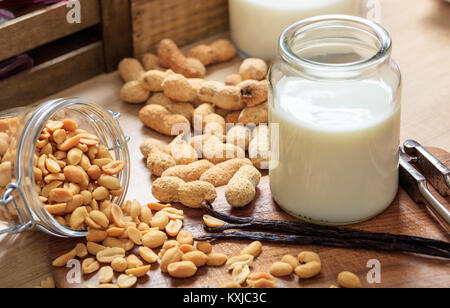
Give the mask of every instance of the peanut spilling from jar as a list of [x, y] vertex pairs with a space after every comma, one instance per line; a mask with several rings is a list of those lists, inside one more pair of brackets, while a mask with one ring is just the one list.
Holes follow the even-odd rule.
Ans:
[[86, 225], [94, 229], [106, 228], [110, 222], [110, 217], [99, 209], [114, 197], [120, 196], [123, 192], [120, 181], [117, 176], [125, 167], [125, 162], [114, 160], [108, 148], [100, 144], [100, 138], [80, 128], [75, 121], [68, 119], [60, 121], [49, 121], [41, 132], [36, 146], [35, 157], [35, 180], [40, 198], [48, 212], [60, 223], [69, 226], [74, 230], [85, 229]]

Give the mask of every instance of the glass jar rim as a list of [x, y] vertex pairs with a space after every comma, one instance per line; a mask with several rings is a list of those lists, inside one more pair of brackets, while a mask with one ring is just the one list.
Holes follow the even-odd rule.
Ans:
[[[334, 72], [341, 71], [362, 71], [378, 65], [390, 57], [392, 49], [392, 40], [387, 30], [377, 23], [361, 17], [346, 15], [323, 15], [304, 19], [288, 27], [282, 34], [280, 38], [280, 55], [282, 59], [292, 64], [301, 68], [305, 68], [310, 70]], [[290, 42], [293, 37], [324, 25], [323, 24], [327, 22], [329, 26], [342, 26], [346, 23], [353, 23], [353, 28], [362, 30], [363, 26], [372, 30], [373, 34], [380, 44], [378, 51], [372, 56], [357, 62], [339, 63], [327, 63], [312, 61], [298, 55], [292, 50]], [[356, 28], [357, 24], [362, 27]], [[313, 25], [313, 28], [308, 27]]]

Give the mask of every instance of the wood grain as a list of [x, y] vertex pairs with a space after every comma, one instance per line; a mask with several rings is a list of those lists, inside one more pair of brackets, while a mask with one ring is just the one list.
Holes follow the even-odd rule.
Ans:
[[107, 0], [101, 0], [102, 29], [102, 33], [106, 72], [111, 72], [117, 69], [117, 65], [123, 58], [132, 56], [132, 45], [130, 0], [117, 0], [113, 1]]
[[393, 57], [400, 67], [403, 76], [402, 121], [402, 139], [415, 137], [419, 142], [436, 145], [450, 143], [450, 125], [448, 125], [450, 116], [450, 62], [449, 58], [450, 46], [450, 4], [443, 1], [436, 1], [420, 0], [413, 3], [406, 1], [392, 1], [386, 0], [382, 2], [382, 25], [386, 27], [393, 39]]
[[[296, 255], [300, 252], [305, 250], [318, 252], [322, 258], [323, 268], [322, 273], [316, 278], [309, 280], [300, 280], [294, 275], [281, 279], [277, 279], [277, 286], [282, 287], [320, 287], [325, 288], [337, 283], [336, 278], [341, 271], [351, 271], [356, 273], [366, 287], [450, 287], [450, 261], [407, 254], [387, 252], [381, 252], [370, 250], [341, 249], [316, 246], [299, 246], [263, 243], [263, 252], [255, 261], [252, 272], [268, 272], [272, 263], [281, 260], [282, 256], [288, 254]], [[414, 203], [404, 191], [400, 190], [396, 199], [388, 210], [377, 218], [351, 227], [361, 230], [419, 236], [449, 241], [450, 237], [434, 220], [425, 207]], [[138, 287], [152, 288], [161, 287], [189, 287], [198, 288], [217, 287], [231, 280], [231, 276], [224, 267], [218, 268], [201, 268], [194, 278], [184, 280], [172, 279], [166, 274], [161, 273], [158, 265], [153, 265], [149, 277], [140, 278]], [[242, 209], [232, 209], [225, 200], [224, 193], [224, 187], [218, 189], [219, 197], [213, 205], [215, 209], [236, 216], [288, 220], [293, 220], [279, 208], [272, 199], [269, 186], [269, 176], [264, 176], [258, 188], [257, 199], [250, 205]], [[201, 221], [204, 210], [194, 210], [179, 206], [175, 206], [185, 211], [185, 228], [192, 232], [196, 236], [205, 234]], [[214, 244], [214, 251], [224, 253], [230, 257], [238, 254], [250, 242], [240, 241], [219, 241]], [[81, 284], [69, 284], [65, 278], [69, 269], [54, 269], [55, 277], [59, 287], [82, 287], [88, 284], [97, 285], [97, 275], [84, 276]], [[64, 253], [71, 250], [78, 241], [74, 240], [63, 240], [52, 238], [49, 242], [49, 250], [50, 258], [54, 259]], [[369, 270], [367, 264], [369, 260], [378, 260], [381, 264], [381, 284], [372, 285], [366, 282], [366, 276]], [[450, 166], [450, 153], [436, 149], [430, 149], [434, 154]], [[450, 198], [440, 200], [450, 208]]]
[[2, 95], [0, 98], [0, 110], [31, 104], [40, 98], [45, 97], [74, 85], [101, 73], [104, 71], [103, 52], [102, 43], [97, 42], [68, 53], [49, 61], [35, 67], [30, 70], [14, 76], [10, 78], [0, 81], [0, 91]]
[[158, 42], [165, 38], [171, 38], [182, 46], [228, 30], [228, 0], [173, 0], [169, 1], [165, 0], [132, 0], [133, 40], [135, 57], [139, 57], [146, 52], [153, 50]]
[[30, 13], [0, 25], [0, 46], [3, 46], [0, 50], [0, 61], [4, 60], [48, 43], [97, 24], [100, 22], [100, 13], [98, 1], [86, 0], [80, 0], [82, 21], [80, 24], [69, 24], [65, 17], [71, 8], [66, 7], [66, 2], [64, 1]]

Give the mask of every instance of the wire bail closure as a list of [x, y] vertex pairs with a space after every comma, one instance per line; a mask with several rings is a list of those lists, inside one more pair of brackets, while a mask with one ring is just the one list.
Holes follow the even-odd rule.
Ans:
[[[11, 214], [9, 209], [8, 204], [12, 203], [17, 214], [18, 219], [21, 224], [16, 224], [15, 220], [9, 222], [10, 227], [0, 230], [0, 234], [7, 234], [5, 233], [14, 234], [20, 233], [23, 231], [32, 228], [34, 224], [32, 220], [27, 222], [25, 221], [24, 217], [21, 212], [13, 195], [13, 192], [17, 190], [20, 195], [23, 195], [19, 187], [16, 183], [9, 184], [7, 189], [3, 196], [0, 200], [0, 205], [4, 208], [6, 213]], [[31, 217], [31, 215], [28, 216]], [[27, 213], [30, 214], [32, 213]]]

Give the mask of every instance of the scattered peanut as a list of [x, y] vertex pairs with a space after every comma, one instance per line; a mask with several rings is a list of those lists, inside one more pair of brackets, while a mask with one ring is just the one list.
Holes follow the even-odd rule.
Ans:
[[146, 53], [142, 56], [141, 61], [142, 65], [146, 71], [155, 70], [164, 70], [160, 65], [158, 56], [157, 56], [154, 54], [150, 53]]
[[354, 273], [348, 272], [343, 272], [338, 275], [338, 282], [341, 287], [346, 288], [362, 288], [362, 285], [360, 280]]
[[233, 45], [229, 40], [221, 39], [214, 42], [209, 45], [200, 45], [191, 49], [187, 54], [188, 57], [196, 58], [205, 66], [217, 63], [224, 62], [231, 60], [236, 54], [236, 50]]
[[114, 277], [114, 275], [113, 268], [109, 266], [104, 266], [106, 267], [102, 267], [99, 271], [98, 276], [100, 284], [111, 283]]
[[161, 247], [164, 243], [166, 241], [167, 237], [165, 233], [160, 231], [150, 231], [150, 232], [144, 235], [142, 239], [142, 244], [147, 247], [152, 249], [155, 248]]
[[172, 74], [167, 76], [163, 82], [162, 87], [165, 95], [169, 98], [176, 101], [185, 102], [189, 102], [194, 101], [197, 95], [196, 91], [187, 78], [180, 74]]
[[179, 202], [188, 207], [195, 208], [200, 208], [205, 200], [206, 201], [212, 202], [218, 197], [215, 189], [211, 184], [201, 181], [196, 181], [187, 183], [180, 179], [175, 177], [164, 177], [158, 179], [153, 183], [152, 190], [153, 196], [161, 202]]
[[186, 182], [191, 182], [198, 181], [202, 175], [204, 173], [215, 166], [207, 160], [200, 160], [187, 165], [180, 165], [172, 167], [166, 170], [162, 173], [161, 177], [176, 177]]
[[249, 277], [250, 271], [249, 266], [244, 264], [238, 264], [233, 268], [232, 275], [233, 281], [241, 285], [245, 282], [246, 282], [248, 275]]
[[256, 188], [259, 183], [261, 178], [261, 174], [256, 168], [252, 166], [247, 165], [240, 168], [230, 181], [227, 186], [225, 194], [227, 202], [234, 207], [243, 207], [247, 205], [253, 201], [256, 195]]
[[216, 266], [216, 267], [224, 265], [227, 262], [228, 258], [225, 254], [219, 253], [210, 253], [208, 256], [208, 260], [207, 265], [212, 266]]
[[278, 277], [282, 277], [291, 275], [294, 270], [294, 269], [290, 264], [282, 262], [277, 262], [273, 263], [270, 269], [270, 273], [274, 276]]
[[306, 252], [303, 252], [298, 255], [298, 259], [301, 264], [295, 268], [295, 272], [300, 278], [307, 279], [317, 276], [321, 271], [321, 261], [319, 255], [313, 252], [308, 251], [304, 251]]
[[165, 148], [161, 141], [151, 138], [147, 138], [140, 146], [140, 150], [144, 157], [145, 158], [147, 158], [149, 154], [153, 151], [155, 151], [164, 152], [164, 148]]
[[289, 264], [294, 269], [300, 265], [298, 258], [295, 257], [291, 255], [286, 255], [281, 259], [281, 263], [282, 262]]
[[150, 91], [149, 91], [145, 82], [141, 80], [134, 80], [126, 83], [122, 88], [120, 92], [120, 98], [125, 102], [133, 104], [139, 104], [144, 103], [148, 99], [150, 95]]
[[225, 225], [225, 222], [221, 220], [216, 218], [209, 215], [204, 215], [203, 217], [203, 221], [206, 226], [212, 228], [221, 227]]
[[86, 275], [91, 274], [99, 270], [100, 266], [100, 264], [93, 258], [88, 258], [83, 260], [81, 268], [83, 273], [84, 274]]
[[240, 68], [240, 74], [243, 80], [255, 80], [259, 81], [264, 79], [266, 76], [268, 71], [268, 67], [265, 61], [260, 59], [253, 58], [249, 58], [249, 59], [244, 60]]
[[163, 67], [167, 67], [171, 69], [175, 72], [183, 75], [188, 78], [196, 76], [196, 70], [191, 66], [186, 58], [179, 49], [173, 40], [167, 39], [163, 39], [160, 43], [158, 47], [158, 53], [159, 61]]
[[124, 257], [125, 255], [125, 250], [121, 248], [116, 247], [114, 248], [107, 248], [98, 252], [96, 256], [97, 260], [101, 263], [112, 263], [113, 260], [120, 257]]
[[194, 148], [188, 143], [183, 139], [185, 135], [180, 135], [172, 141], [166, 148], [166, 152], [173, 157], [177, 165], [187, 165], [198, 161], [198, 154]]
[[204, 253], [200, 251], [193, 251], [191, 252], [185, 253], [182, 258], [183, 261], [192, 261], [196, 266], [198, 268], [203, 266], [206, 265], [209, 259], [207, 255]]
[[173, 74], [175, 73], [171, 70], [164, 71], [156, 70], [150, 70], [141, 75], [141, 79], [145, 86], [148, 91], [157, 92], [161, 92], [164, 90], [163, 89], [162, 85], [164, 81], [169, 75]]
[[204, 78], [206, 74], [206, 68], [203, 64], [202, 62], [195, 58], [187, 58], [187, 61], [193, 69], [194, 69], [195, 73], [193, 76], [197, 78]]
[[202, 85], [198, 91], [198, 96], [200, 100], [204, 102], [211, 103], [223, 109], [232, 111], [241, 110], [246, 106], [244, 102], [242, 102], [241, 97], [241, 93], [240, 89], [236, 86], [227, 86], [219, 82], [215, 81], [206, 81]]
[[208, 242], [199, 242], [196, 244], [196, 248], [200, 251], [206, 254], [207, 255], [212, 252], [212, 245]]
[[242, 166], [247, 165], [252, 165], [251, 161], [247, 159], [233, 159], [228, 161], [221, 163], [206, 171], [200, 178], [200, 180], [206, 182], [210, 183], [216, 187], [227, 185], [234, 175]]
[[248, 107], [244, 108], [240, 114], [238, 121], [240, 123], [244, 125], [257, 125], [261, 124], [268, 123], [268, 103], [266, 102], [256, 106]]
[[154, 251], [147, 247], [140, 247], [139, 250], [139, 254], [144, 261], [151, 264], [156, 263], [158, 260], [159, 259], [157, 254], [153, 252]]
[[321, 263], [320, 263], [316, 261], [313, 261], [308, 263], [300, 265], [295, 269], [295, 274], [296, 272], [297, 276], [303, 279], [308, 279], [316, 276], [320, 273], [321, 269]]
[[87, 247], [88, 252], [92, 255], [96, 255], [101, 251], [107, 248], [107, 247], [101, 245], [94, 242], [92, 242], [88, 241], [86, 245]]
[[152, 266], [146, 265], [148, 266], [142, 266], [134, 268], [128, 269], [124, 272], [128, 275], [131, 275], [139, 278], [142, 277], [146, 276], [149, 271], [151, 267]]
[[65, 254], [60, 256], [56, 259], [53, 261], [52, 265], [55, 267], [62, 267], [66, 266], [69, 261], [75, 259], [77, 253], [76, 249], [74, 249], [69, 252]]
[[153, 217], [151, 221], [151, 226], [154, 228], [158, 228], [160, 231], [165, 230], [166, 226], [169, 224], [170, 220], [168, 214], [163, 212], [157, 212]]
[[137, 277], [130, 275], [123, 274], [118, 277], [117, 283], [120, 289], [121, 288], [132, 288], [137, 282]]
[[183, 261], [181, 262], [177, 262], [169, 264], [167, 269], [170, 276], [174, 277], [175, 278], [188, 278], [194, 276], [197, 271], [197, 268], [193, 262], [189, 261]]
[[179, 233], [182, 228], [183, 224], [184, 223], [180, 220], [176, 219], [177, 220], [171, 220], [167, 226], [165, 228], [166, 233], [171, 237], [176, 237]]
[[153, 105], [148, 105], [142, 108], [139, 113], [140, 118], [143, 124], [152, 129], [164, 135], [171, 136], [177, 132], [185, 130], [190, 127], [190, 122], [184, 116], [170, 112], [167, 108], [159, 105], [151, 104]]
[[175, 263], [181, 261], [183, 254], [178, 246], [174, 246], [176, 247], [169, 248], [164, 254], [161, 259], [161, 262], [160, 267], [162, 272], [167, 272], [168, 270], [168, 266], [173, 263]]
[[241, 251], [241, 255], [251, 255], [255, 257], [255, 258], [259, 256], [261, 254], [262, 250], [262, 246], [261, 242], [257, 241], [254, 241]]
[[120, 273], [125, 272], [125, 271], [128, 267], [128, 265], [126, 259], [122, 257], [118, 257], [114, 259], [113, 260], [111, 264], [111, 268], [112, 266], [113, 270]]
[[144, 72], [145, 72], [144, 69], [138, 60], [130, 58], [124, 58], [119, 64], [118, 70], [119, 70], [120, 75], [125, 82], [133, 81], [139, 79]]
[[179, 232], [176, 239], [181, 245], [185, 244], [189, 245], [193, 245], [194, 244], [194, 240], [193, 236], [189, 231], [183, 230]]
[[244, 103], [249, 107], [258, 105], [263, 103], [268, 100], [268, 81], [264, 80], [262, 81], [250, 80], [246, 80], [236, 85], [241, 91], [241, 98]]
[[271, 275], [267, 273], [253, 273], [248, 276], [247, 281], [246, 281], [249, 286], [253, 288], [276, 288], [276, 282], [275, 278]]
[[304, 251], [299, 254], [298, 257], [299, 262], [305, 264], [303, 263], [308, 263], [314, 261], [321, 263], [321, 260], [318, 254], [313, 252], [308, 251]]
[[[194, 108], [191, 103], [174, 101], [173, 94], [171, 98], [162, 93], [154, 93], [147, 102], [148, 105], [159, 105], [165, 107], [169, 111], [174, 114], [178, 114], [184, 116], [188, 121], [192, 121], [194, 113]], [[166, 85], [167, 87], [167, 82]]]
[[250, 143], [248, 151], [249, 151], [249, 156], [255, 167], [259, 169], [269, 169], [270, 153], [269, 130], [268, 125], [260, 125], [254, 129], [252, 139]]
[[76, 252], [76, 256], [79, 258], [85, 258], [88, 254], [88, 250], [85, 244], [81, 243], [78, 243], [75, 248]]
[[254, 256], [252, 255], [247, 254], [243, 254], [241, 255], [232, 257], [228, 259], [225, 266], [226, 266], [227, 270], [233, 270], [236, 266], [241, 265], [246, 265], [250, 267], [253, 263], [254, 259]]

